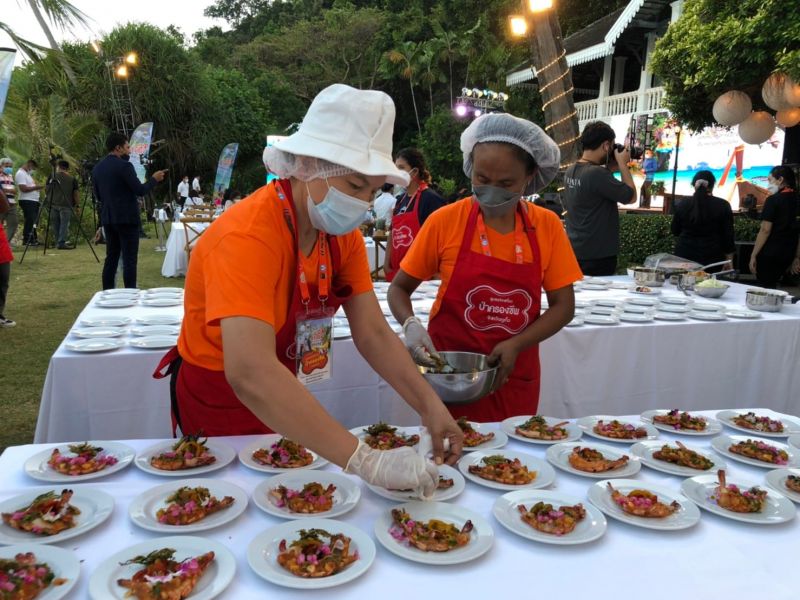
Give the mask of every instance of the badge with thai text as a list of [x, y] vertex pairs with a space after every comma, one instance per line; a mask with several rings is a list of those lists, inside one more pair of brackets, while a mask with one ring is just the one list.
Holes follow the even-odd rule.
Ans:
[[331, 361], [332, 357], [333, 323], [331, 315], [322, 314], [308, 316], [297, 320], [296, 331], [296, 372], [299, 381], [306, 386], [329, 379], [332, 374], [332, 368]]

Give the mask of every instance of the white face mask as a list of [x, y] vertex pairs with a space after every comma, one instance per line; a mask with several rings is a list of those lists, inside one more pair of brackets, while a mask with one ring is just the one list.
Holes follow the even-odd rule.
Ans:
[[369, 203], [350, 196], [328, 184], [328, 190], [323, 200], [318, 205], [314, 201], [306, 184], [308, 196], [307, 201], [309, 217], [313, 226], [317, 229], [332, 235], [341, 235], [351, 232], [363, 222], [365, 213], [370, 209]]
[[768, 184], [767, 188], [770, 194], [776, 194], [781, 190], [780, 186], [776, 183], [772, 182], [768, 182]]

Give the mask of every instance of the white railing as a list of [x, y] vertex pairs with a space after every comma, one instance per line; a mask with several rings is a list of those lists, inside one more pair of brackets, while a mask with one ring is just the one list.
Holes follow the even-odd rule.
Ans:
[[637, 112], [638, 106], [639, 91], [611, 96], [604, 99], [603, 116], [609, 117], [633, 113]]
[[603, 99], [595, 99], [576, 103], [575, 108], [578, 114], [581, 130], [586, 122], [603, 118], [629, 114], [648, 114], [665, 109], [664, 99], [665, 95], [663, 87], [646, 89], [642, 94], [638, 91], [610, 96]]
[[579, 121], [592, 120], [597, 118], [597, 111], [599, 103], [598, 100], [590, 100], [588, 101], [580, 102], [575, 104], [575, 107], [578, 114]]
[[664, 97], [665, 95], [663, 87], [657, 87], [646, 90], [645, 95], [645, 104], [644, 111], [648, 112], [652, 112], [660, 110], [664, 108]]

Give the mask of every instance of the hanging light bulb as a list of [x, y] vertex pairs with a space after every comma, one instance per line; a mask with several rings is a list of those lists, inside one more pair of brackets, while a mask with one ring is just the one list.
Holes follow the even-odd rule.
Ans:
[[130, 65], [135, 66], [138, 62], [138, 55], [134, 52], [130, 52], [126, 55], [125, 59], [125, 62]]
[[510, 24], [512, 35], [520, 37], [526, 35], [528, 30], [527, 22], [524, 17], [520, 16], [512, 16], [510, 19]]
[[542, 12], [551, 9], [553, 6], [553, 0], [529, 0], [529, 8], [531, 12]]
[[123, 64], [118, 66], [115, 72], [116, 76], [120, 78], [127, 78], [128, 74], [128, 70], [126, 65]]

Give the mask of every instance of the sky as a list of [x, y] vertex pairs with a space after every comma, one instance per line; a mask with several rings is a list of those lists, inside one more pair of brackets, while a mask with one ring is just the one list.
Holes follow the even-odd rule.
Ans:
[[[89, 16], [89, 29], [78, 26], [71, 33], [53, 29], [54, 35], [59, 42], [63, 40], [89, 40], [101, 37], [101, 34], [113, 30], [116, 25], [134, 21], [141, 21], [150, 23], [163, 29], [173, 23], [191, 40], [191, 33], [217, 25], [227, 29], [226, 23], [222, 20], [206, 18], [203, 14], [205, 7], [213, 3], [213, 0], [71, 0], [72, 4]], [[16, 33], [29, 40], [47, 46], [47, 41], [30, 9], [26, 0], [0, 0], [0, 21], [9, 25]], [[4, 32], [0, 32], [0, 47], [14, 47], [10, 39]], [[16, 62], [18, 66], [22, 60], [18, 51]]]

